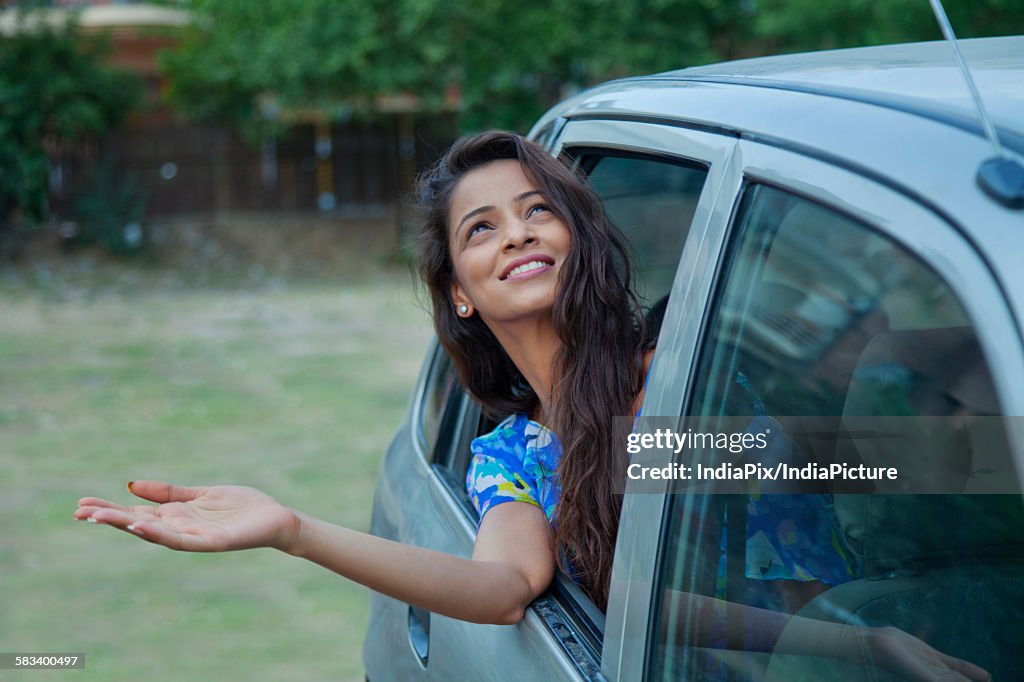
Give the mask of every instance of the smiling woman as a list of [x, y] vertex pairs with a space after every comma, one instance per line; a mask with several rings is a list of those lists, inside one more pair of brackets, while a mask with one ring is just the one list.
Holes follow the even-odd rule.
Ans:
[[[475, 547], [492, 537], [488, 528], [505, 509], [485, 514], [502, 502], [523, 501], [546, 511], [561, 568], [575, 578], [601, 608], [605, 606], [622, 496], [612, 492], [625, 471], [624, 444], [613, 442], [612, 418], [634, 413], [639, 402], [648, 352], [641, 309], [633, 289], [632, 270], [623, 236], [609, 219], [589, 185], [533, 143], [509, 133], [493, 132], [462, 140], [419, 183], [419, 197], [427, 210], [420, 238], [420, 272], [431, 293], [436, 331], [464, 386], [493, 419], [507, 419], [495, 431], [507, 437], [479, 439], [474, 445], [474, 464], [467, 484], [482, 516]], [[548, 447], [539, 459], [529, 446], [535, 435]], [[510, 460], [500, 453], [519, 453]]]
[[[615, 415], [631, 414], [641, 392], [644, 360], [642, 316], [633, 291], [623, 238], [607, 219], [596, 196], [574, 173], [534, 144], [512, 133], [489, 133], [459, 141], [418, 183], [425, 212], [419, 243], [421, 274], [432, 296], [436, 330], [468, 390], [494, 418], [508, 418], [524, 431], [500, 429], [494, 433], [514, 440], [480, 439], [472, 481], [482, 518], [471, 559], [406, 545], [337, 526], [286, 507], [261, 491], [237, 486], [183, 487], [155, 481], [136, 481], [128, 487], [133, 494], [158, 505], [124, 505], [94, 497], [81, 498], [74, 518], [113, 526], [172, 549], [210, 552], [269, 546], [306, 559], [414, 606], [464, 620], [499, 624], [519, 622], [529, 604], [550, 585], [558, 562], [604, 607], [621, 498], [612, 492], [625, 467], [609, 427]], [[544, 463], [526, 472], [523, 458], [501, 462], [496, 452], [507, 446], [523, 448], [528, 442], [546, 449]]]

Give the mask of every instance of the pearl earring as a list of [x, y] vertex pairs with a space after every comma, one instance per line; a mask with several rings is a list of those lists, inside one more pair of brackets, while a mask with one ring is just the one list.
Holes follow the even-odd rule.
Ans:
[[468, 313], [469, 309], [467, 305], [464, 304], [459, 306], [459, 313], [464, 315]]

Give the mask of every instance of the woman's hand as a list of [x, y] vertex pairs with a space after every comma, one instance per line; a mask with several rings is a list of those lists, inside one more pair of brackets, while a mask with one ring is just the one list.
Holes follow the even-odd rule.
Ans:
[[925, 642], [902, 630], [891, 627], [866, 628], [861, 631], [866, 656], [872, 664], [897, 674], [909, 680], [962, 682], [971, 681], [983, 682], [990, 679], [989, 673], [975, 664], [941, 653]]
[[101, 498], [87, 497], [80, 499], [72, 518], [112, 526], [135, 534], [148, 541], [181, 551], [209, 552], [229, 551], [261, 547], [271, 547], [287, 551], [298, 535], [301, 522], [296, 514], [264, 493], [254, 488], [238, 486], [183, 487], [156, 481], [136, 481], [128, 484], [129, 490], [138, 497], [159, 504], [124, 506]]

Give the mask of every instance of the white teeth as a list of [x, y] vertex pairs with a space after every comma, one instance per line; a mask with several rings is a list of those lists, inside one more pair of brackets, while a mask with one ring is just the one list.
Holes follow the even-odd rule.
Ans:
[[510, 277], [546, 266], [550, 264], [540, 261], [532, 261], [517, 267], [512, 270], [506, 275], [506, 279]]

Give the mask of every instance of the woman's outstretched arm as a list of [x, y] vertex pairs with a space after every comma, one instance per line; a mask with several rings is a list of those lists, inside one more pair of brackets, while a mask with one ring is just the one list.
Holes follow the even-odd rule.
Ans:
[[499, 505], [488, 511], [481, 524], [471, 559], [408, 545], [348, 529], [299, 513], [302, 529], [289, 553], [305, 558], [375, 590], [433, 612], [472, 622], [503, 624], [515, 624], [521, 620], [528, 605], [548, 587], [554, 575], [554, 556], [547, 519], [538, 507], [524, 503], [516, 502]]
[[480, 623], [513, 624], [521, 620], [527, 606], [546, 589], [554, 576], [555, 563], [550, 527], [541, 509], [525, 503], [500, 504], [487, 512], [480, 526], [471, 559], [404, 544], [341, 527], [288, 508], [257, 489], [239, 486], [182, 487], [155, 481], [137, 481], [128, 488], [137, 496], [159, 504], [125, 506], [100, 498], [82, 497], [73, 518], [116, 527], [158, 544], [181, 551], [213, 552], [270, 547], [308, 560], [389, 596], [446, 616]]

